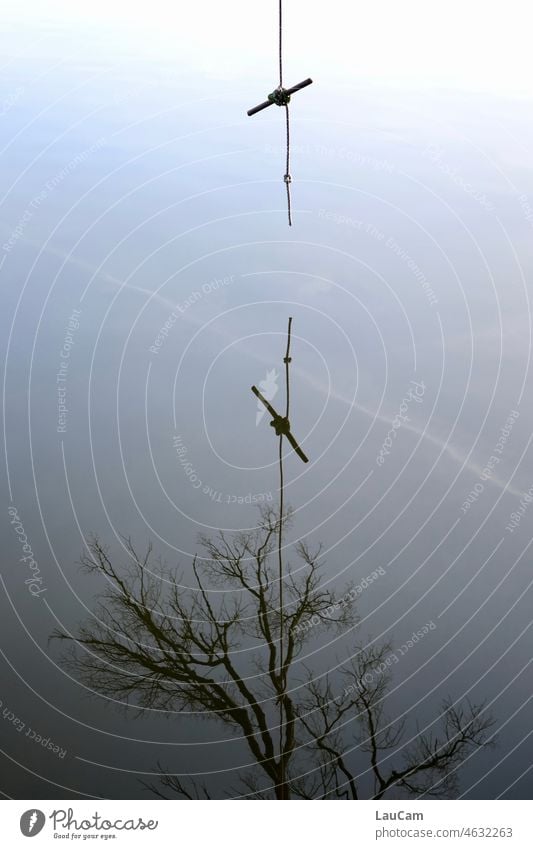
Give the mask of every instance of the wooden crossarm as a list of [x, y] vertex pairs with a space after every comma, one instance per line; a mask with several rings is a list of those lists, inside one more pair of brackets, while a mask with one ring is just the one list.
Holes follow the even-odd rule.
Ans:
[[[269, 99], [269, 100], [263, 102], [258, 105], [247, 111], [247, 115], [251, 116], [265, 109], [274, 104], [274, 100]], [[288, 89], [284, 90], [287, 95], [291, 95], [299, 90], [308, 86], [313, 82], [311, 78], [307, 78], [307, 79]]]
[[[284, 419], [276, 411], [258, 389], [255, 385], [250, 388], [254, 394], [263, 404], [272, 417], [275, 423], [276, 422]], [[287, 430], [282, 433], [288, 440], [293, 449], [304, 463], [308, 463], [308, 458], [302, 450], [295, 439], [290, 430]]]

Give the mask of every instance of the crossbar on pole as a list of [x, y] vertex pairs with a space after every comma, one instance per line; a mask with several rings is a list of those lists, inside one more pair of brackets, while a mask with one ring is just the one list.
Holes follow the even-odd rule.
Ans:
[[[288, 89], [282, 90], [289, 96], [302, 89], [312, 84], [313, 80], [311, 78], [307, 78], [307, 79]], [[272, 105], [274, 105], [275, 101], [269, 99], [247, 111], [247, 115], [252, 116], [257, 113], [267, 108]]]

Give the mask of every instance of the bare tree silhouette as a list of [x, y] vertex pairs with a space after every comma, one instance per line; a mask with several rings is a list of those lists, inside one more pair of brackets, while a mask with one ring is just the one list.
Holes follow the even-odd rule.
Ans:
[[[125, 540], [130, 562], [121, 570], [112, 563], [107, 548], [94, 536], [80, 562], [85, 569], [103, 575], [109, 581], [91, 618], [75, 636], [56, 630], [52, 636], [72, 643], [61, 661], [95, 692], [141, 710], [193, 711], [221, 722], [243, 738], [256, 764], [227, 795], [246, 795], [253, 798], [362, 799], [361, 776], [370, 776], [374, 788], [365, 797], [450, 796], [456, 791], [458, 770], [465, 757], [476, 748], [494, 744], [490, 732], [493, 720], [481, 704], [443, 702], [437, 730], [418, 732], [409, 741], [404, 722], [387, 719], [386, 704], [392, 676], [386, 661], [392, 646], [355, 645], [351, 660], [336, 673], [316, 677], [306, 668], [304, 678], [298, 678], [303, 648], [318, 628], [339, 631], [358, 628], [353, 591], [338, 598], [332, 590], [324, 588], [320, 573], [321, 548], [312, 551], [304, 541], [296, 545], [300, 568], [287, 570], [285, 589], [285, 614], [281, 621], [279, 609], [279, 588], [273, 554], [280, 520], [273, 505], [263, 508], [256, 531], [199, 538], [206, 558], [192, 562], [196, 587], [184, 590], [176, 573], [158, 560], [156, 574], [152, 570], [152, 547], [140, 558], [130, 539]], [[159, 797], [212, 798], [208, 787], [190, 779], [182, 780], [159, 764], [160, 785], [145, 785]], [[285, 720], [281, 739], [276, 715], [282, 698]], [[284, 657], [279, 657], [280, 623], [284, 630]]]

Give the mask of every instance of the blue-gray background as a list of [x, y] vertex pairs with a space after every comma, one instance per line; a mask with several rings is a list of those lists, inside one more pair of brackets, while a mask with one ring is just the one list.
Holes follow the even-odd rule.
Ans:
[[[401, 643], [430, 620], [438, 626], [396, 666], [393, 711], [425, 724], [436, 719], [442, 697], [487, 699], [497, 720], [499, 749], [471, 758], [462, 771], [461, 793], [470, 798], [526, 798], [531, 794], [531, 509], [512, 532], [505, 527], [533, 482], [531, 458], [531, 275], [533, 268], [533, 134], [527, 32], [522, 7], [488, 15], [481, 4], [355, 4], [336, 0], [329, 4], [286, 2], [286, 84], [311, 76], [315, 84], [294, 97], [292, 109], [294, 227], [287, 228], [283, 182], [284, 116], [273, 108], [249, 120], [244, 113], [276, 85], [276, 3], [145, 4], [99, 3], [73, 10], [66, 4], [33, 2], [4, 16], [0, 38], [0, 255], [4, 438], [2, 449], [2, 707], [67, 751], [61, 759], [1, 719], [2, 793], [18, 798], [133, 797], [158, 759], [179, 773], [225, 771], [217, 786], [233, 782], [247, 752], [218, 727], [153, 715], [139, 720], [94, 700], [57, 665], [58, 649], [47, 640], [54, 627], [75, 628], [91, 609], [100, 584], [75, 566], [89, 532], [96, 532], [124, 559], [119, 534], [131, 535], [140, 549], [151, 539], [158, 554], [187, 574], [199, 531], [253, 527], [258, 513], [245, 496], [277, 497], [276, 445], [266, 416], [256, 425], [256, 405], [248, 387], [280, 369], [287, 317], [293, 315], [292, 423], [312, 462], [305, 468], [293, 454], [286, 457], [288, 499], [296, 510], [292, 536], [325, 543], [324, 576], [340, 588], [382, 566], [386, 573], [360, 597], [362, 633]], [[47, 589], [34, 599], [7, 511], [15, 504]], [[381, 466], [375, 461], [413, 380], [424, 387]], [[58, 432], [58, 375], [72, 311], [77, 310], [67, 371], [65, 431]], [[317, 642], [312, 662], [319, 674], [350, 653], [351, 634], [329, 647]], [[518, 413], [495, 468], [483, 475], [511, 412]], [[196, 477], [188, 479], [174, 446], [179, 434]], [[477, 496], [466, 513], [460, 508], [477, 485]], [[178, 316], [164, 338], [159, 335], [172, 312]]]

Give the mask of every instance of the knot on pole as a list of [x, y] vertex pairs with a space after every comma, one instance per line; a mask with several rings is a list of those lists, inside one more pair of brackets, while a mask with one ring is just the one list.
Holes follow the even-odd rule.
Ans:
[[287, 185], [291, 183], [292, 182], [292, 178], [290, 174], [288, 174], [288, 173], [284, 175], [284, 181]]
[[279, 87], [272, 92], [272, 93], [268, 95], [268, 100], [273, 103], [279, 106], [285, 106], [289, 104], [290, 100], [290, 94], [288, 90], [282, 87]]
[[288, 418], [277, 415], [269, 424], [274, 427], [277, 437], [282, 435], [287, 436], [290, 434], [290, 423]]

